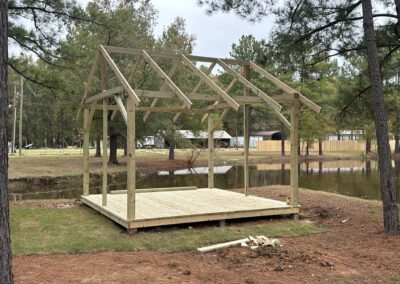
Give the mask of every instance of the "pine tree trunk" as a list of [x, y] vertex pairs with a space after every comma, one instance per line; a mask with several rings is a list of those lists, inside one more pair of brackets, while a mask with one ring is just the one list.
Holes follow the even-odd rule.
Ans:
[[169, 160], [174, 160], [175, 156], [174, 158], [175, 143], [172, 141], [170, 141], [169, 146]]
[[8, 190], [8, 150], [7, 127], [8, 97], [8, 84], [7, 80], [8, 72], [7, 66], [8, 62], [8, 20], [7, 16], [8, 12], [8, 1], [0, 1], [0, 283], [13, 283], [12, 264], [12, 258], [10, 242], [9, 215]]
[[400, 153], [400, 147], [399, 143], [400, 137], [400, 109], [398, 106], [396, 109], [395, 130], [395, 147], [394, 152], [396, 153]]
[[371, 140], [368, 136], [366, 139], [366, 154], [369, 154], [371, 151]]
[[101, 139], [99, 134], [96, 138], [96, 152], [95, 156], [97, 157], [101, 157]]
[[307, 141], [306, 146], [306, 152], [305, 156], [308, 157], [309, 155], [309, 144]]
[[373, 21], [371, 0], [362, 0], [363, 20], [364, 35], [367, 48], [367, 58], [373, 98], [373, 103], [375, 118], [375, 123], [378, 153], [379, 158], [378, 163], [380, 176], [381, 194], [383, 204], [384, 228], [389, 235], [400, 234], [398, 209], [396, 191], [391, 164], [391, 155], [388, 137], [388, 112], [386, 107], [381, 78], [377, 47], [376, 43], [374, 25]]
[[318, 142], [318, 151], [319, 155], [323, 155], [323, 142], [324, 141], [320, 140]]
[[113, 164], [118, 165], [119, 163], [117, 157], [118, 139], [118, 134], [110, 134], [110, 149], [109, 164]]

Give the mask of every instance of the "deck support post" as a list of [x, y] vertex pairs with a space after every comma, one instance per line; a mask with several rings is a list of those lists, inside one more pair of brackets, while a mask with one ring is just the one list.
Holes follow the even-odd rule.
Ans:
[[84, 118], [83, 123], [83, 195], [88, 197], [89, 193], [89, 138], [90, 140], [89, 131], [90, 131], [89, 126], [89, 109], [85, 108], [83, 112], [84, 116], [82, 117]]
[[[243, 164], [244, 172], [244, 192], [246, 196], [248, 195], [249, 181], [249, 162], [248, 158], [249, 154], [249, 109], [248, 105], [245, 104], [243, 108], [243, 138], [244, 160]], [[248, 80], [250, 77], [250, 66], [248, 65], [244, 65], [243, 68], [243, 77]], [[248, 87], [244, 87], [243, 92], [244, 92], [244, 96], [248, 96], [249, 94], [249, 89]]]
[[135, 152], [135, 108], [133, 100], [128, 97], [127, 102], [127, 220], [135, 220], [135, 205], [136, 175]]
[[214, 130], [212, 117], [211, 113], [208, 113], [208, 163], [208, 188], [212, 189], [213, 187], [214, 189]]
[[[108, 140], [108, 99], [104, 97], [103, 102], [103, 142], [102, 140], [103, 155], [102, 159], [103, 163], [102, 192], [102, 206], [106, 206], [107, 204], [108, 178], [107, 180], [108, 168], [108, 154], [107, 156]], [[108, 88], [108, 70], [106, 61], [104, 57], [101, 57], [101, 85], [102, 91], [106, 91]]]
[[[298, 130], [299, 110], [300, 106], [298, 101], [292, 105], [291, 112], [291, 130], [290, 128], [291, 136], [291, 163], [290, 174], [291, 196], [291, 206], [298, 206], [298, 168], [299, 170], [298, 146], [299, 141]], [[298, 214], [294, 214], [294, 220], [298, 219]]]
[[108, 104], [107, 99], [104, 99], [103, 102], [103, 142], [102, 140], [103, 155], [102, 159], [103, 165], [102, 189], [102, 206], [107, 206], [108, 176], [107, 178], [108, 170], [108, 153], [107, 155], [108, 141]]

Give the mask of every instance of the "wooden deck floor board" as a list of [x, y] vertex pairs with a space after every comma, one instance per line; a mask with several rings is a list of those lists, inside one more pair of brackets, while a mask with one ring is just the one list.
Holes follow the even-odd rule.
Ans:
[[202, 188], [204, 189], [180, 191], [171, 191], [136, 193], [136, 216], [135, 220], [126, 220], [127, 194], [109, 194], [107, 197], [108, 201], [105, 207], [101, 207], [101, 194], [95, 194], [87, 196], [82, 196], [82, 201], [86, 204], [124, 226], [133, 228], [167, 224], [174, 224], [223, 219], [273, 215], [290, 214], [298, 213], [298, 208], [294, 208], [280, 201], [254, 196], [245, 196], [244, 194], [226, 190]]

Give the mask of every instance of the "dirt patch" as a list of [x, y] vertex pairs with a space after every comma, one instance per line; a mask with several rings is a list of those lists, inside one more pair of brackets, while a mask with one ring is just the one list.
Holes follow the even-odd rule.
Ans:
[[[306, 190], [300, 190], [302, 208], [300, 218], [329, 229], [326, 233], [293, 238], [280, 238], [283, 248], [265, 248], [255, 251], [245, 248], [231, 248], [203, 254], [197, 253], [160, 253], [147, 251], [131, 252], [108, 252], [89, 254], [45, 255], [21, 256], [14, 257], [16, 283], [58, 282], [71, 283], [238, 283], [373, 283], [395, 283], [400, 281], [400, 236], [390, 237], [383, 232], [381, 205], [375, 201], [369, 201], [328, 193]], [[275, 186], [251, 189], [251, 194], [283, 200], [290, 193], [287, 186]]]

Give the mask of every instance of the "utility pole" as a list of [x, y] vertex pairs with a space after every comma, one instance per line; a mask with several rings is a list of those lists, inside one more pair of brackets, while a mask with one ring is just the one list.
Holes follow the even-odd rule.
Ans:
[[24, 97], [23, 90], [24, 92], [23, 87], [24, 78], [21, 76], [20, 96], [20, 106], [19, 123], [19, 156], [23, 155], [22, 154], [22, 127], [23, 109], [23, 95]]
[[16, 119], [17, 115], [16, 110], [16, 105], [17, 87], [15, 83], [14, 86], [13, 103], [13, 123], [12, 140], [12, 147], [11, 152], [13, 155], [15, 150], [16, 134]]

